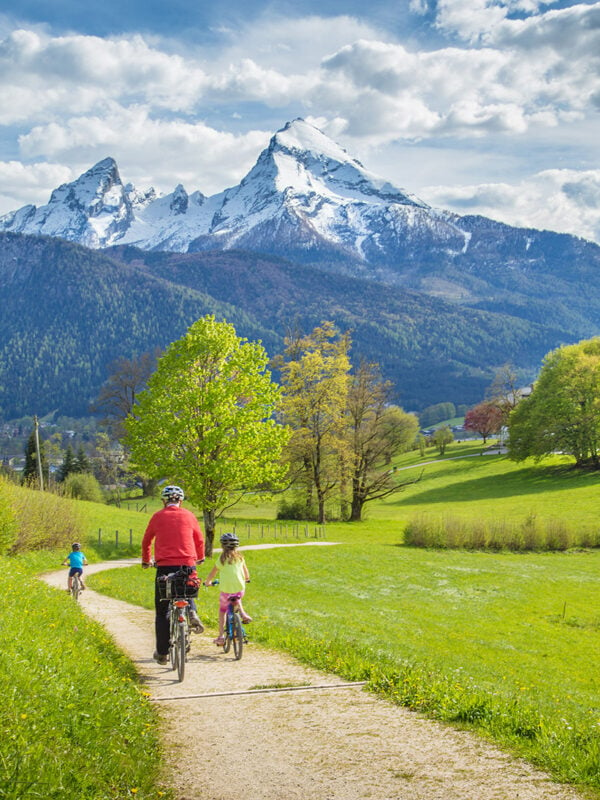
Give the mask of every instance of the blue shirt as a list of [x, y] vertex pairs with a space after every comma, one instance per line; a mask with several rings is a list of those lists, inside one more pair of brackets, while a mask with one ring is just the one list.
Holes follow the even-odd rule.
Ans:
[[85, 554], [81, 551], [72, 551], [67, 557], [71, 568], [83, 568], [85, 559]]

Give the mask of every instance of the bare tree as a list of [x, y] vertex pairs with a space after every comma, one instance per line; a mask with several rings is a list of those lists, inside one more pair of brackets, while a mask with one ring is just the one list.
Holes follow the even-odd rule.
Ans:
[[418, 429], [418, 418], [389, 403], [391, 384], [382, 379], [378, 365], [362, 361], [351, 380], [348, 392], [347, 407], [349, 430], [352, 493], [351, 502], [350, 521], [360, 521], [364, 504], [372, 500], [382, 498], [397, 492], [413, 481], [397, 482], [394, 470], [389, 467], [392, 457], [406, 449], [414, 442]]
[[129, 359], [121, 358], [112, 363], [109, 368], [112, 372], [101, 388], [97, 399], [91, 408], [94, 413], [103, 413], [102, 424], [106, 426], [112, 438], [116, 440], [122, 439], [125, 433], [123, 423], [132, 410], [138, 394], [146, 387], [148, 379], [154, 370], [161, 351], [158, 347], [154, 351], [144, 353], [136, 358]]

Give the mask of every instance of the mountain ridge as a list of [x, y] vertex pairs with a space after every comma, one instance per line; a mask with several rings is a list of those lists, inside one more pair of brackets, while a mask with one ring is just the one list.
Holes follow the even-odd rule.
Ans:
[[339, 280], [337, 275], [269, 256], [237, 251], [177, 254], [142, 250], [127, 245], [107, 251], [92, 250], [56, 238], [0, 233], [0, 302], [6, 311], [0, 320], [0, 412], [6, 419], [58, 409], [69, 416], [85, 416], [117, 357], [130, 358], [176, 340], [200, 316], [211, 313], [234, 324], [239, 335], [262, 341], [270, 356], [282, 351], [284, 334], [295, 327], [306, 332], [327, 318], [352, 334], [354, 358], [380, 362], [385, 376], [396, 386], [396, 400], [412, 411], [445, 399], [458, 403], [475, 403], [509, 353], [519, 372], [530, 377], [548, 347], [562, 343], [561, 329], [484, 311], [463, 309], [436, 298], [358, 278]]

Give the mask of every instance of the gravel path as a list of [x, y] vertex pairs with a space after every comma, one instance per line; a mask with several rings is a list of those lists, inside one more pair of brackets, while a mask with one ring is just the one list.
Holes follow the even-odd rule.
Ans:
[[[88, 614], [103, 624], [136, 666], [163, 718], [167, 771], [162, 780], [176, 790], [178, 800], [432, 800], [580, 800], [584, 796], [572, 788], [553, 783], [548, 776], [520, 760], [516, 760], [471, 733], [456, 730], [389, 703], [330, 674], [307, 668], [288, 656], [250, 644], [239, 663], [212, 644], [214, 632], [194, 636], [184, 683], [178, 683], [170, 669], [157, 665], [151, 658], [154, 646], [153, 613], [87, 590], [81, 595], [81, 605]], [[129, 560], [88, 566], [85, 573], [137, 563]], [[49, 583], [64, 589], [66, 570], [44, 576]]]

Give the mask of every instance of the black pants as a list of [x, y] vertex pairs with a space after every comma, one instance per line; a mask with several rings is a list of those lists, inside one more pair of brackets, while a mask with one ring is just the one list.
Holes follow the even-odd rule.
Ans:
[[[169, 651], [170, 621], [169, 620], [169, 601], [161, 598], [158, 580], [160, 576], [172, 573], [182, 568], [182, 564], [172, 566], [158, 566], [156, 569], [155, 592], [155, 618], [156, 650], [159, 655], [167, 655]], [[193, 599], [189, 599], [190, 609], [195, 611], [196, 607]]]

